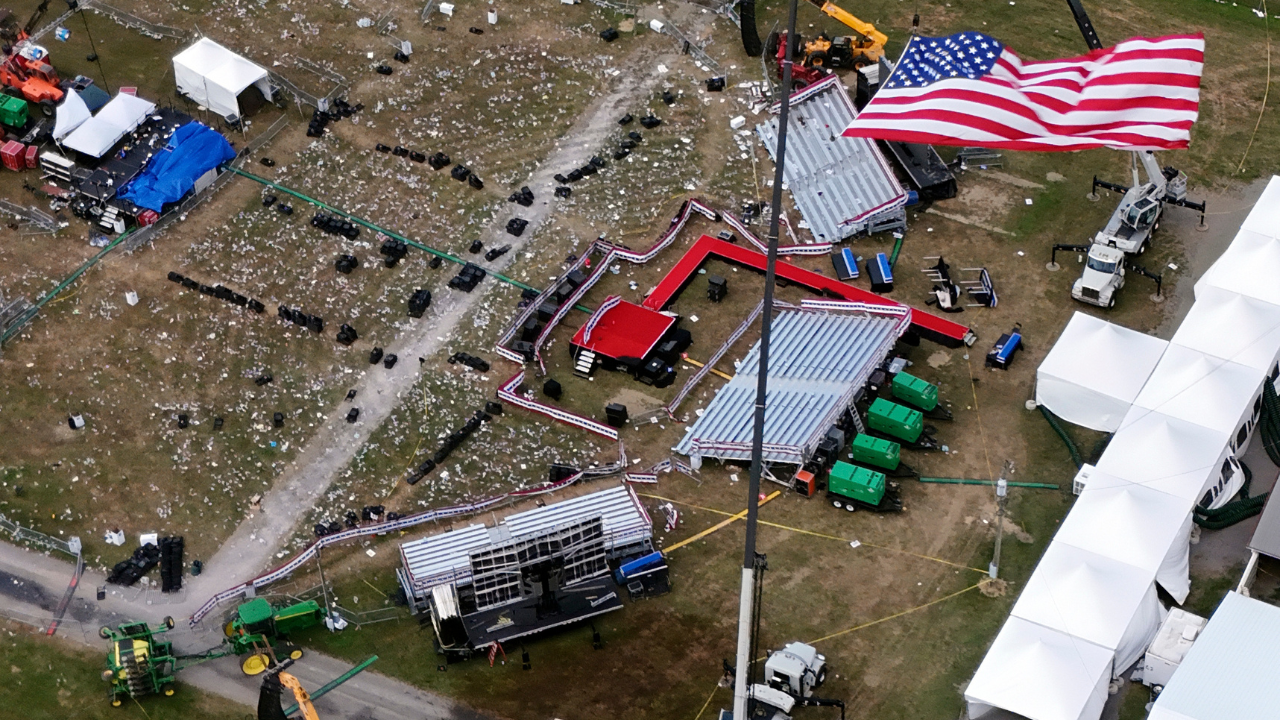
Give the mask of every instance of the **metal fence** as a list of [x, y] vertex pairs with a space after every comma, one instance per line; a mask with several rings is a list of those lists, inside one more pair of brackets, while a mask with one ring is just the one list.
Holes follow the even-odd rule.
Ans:
[[662, 33], [670, 36], [676, 39], [683, 53], [692, 55], [699, 63], [707, 67], [712, 73], [719, 74], [720, 70], [720, 64], [710, 57], [703, 49], [705, 45], [699, 45], [689, 38], [670, 21], [663, 21]]
[[151, 22], [97, 0], [89, 0], [80, 3], [80, 8], [90, 9], [107, 16], [127, 28], [135, 29], [143, 34], [156, 39], [167, 38], [183, 41], [189, 36], [189, 32], [179, 29]]
[[45, 549], [62, 552], [74, 558], [79, 558], [81, 547], [79, 539], [73, 536], [70, 540], [62, 540], [20, 525], [10, 520], [0, 513], [0, 529], [9, 535], [15, 543], [19, 543], [35, 545]]

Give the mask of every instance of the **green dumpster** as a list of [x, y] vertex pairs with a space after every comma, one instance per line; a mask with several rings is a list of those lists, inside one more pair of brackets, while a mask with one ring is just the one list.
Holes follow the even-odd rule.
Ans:
[[920, 412], [878, 397], [871, 405], [867, 414], [867, 424], [872, 429], [909, 443], [917, 442], [923, 431], [923, 416]]
[[858, 434], [852, 444], [852, 453], [854, 462], [881, 468], [891, 471], [898, 469], [900, 461], [900, 445], [894, 442], [864, 434]]
[[938, 387], [933, 384], [905, 372], [900, 372], [894, 375], [891, 388], [893, 397], [926, 412], [934, 410], [938, 403]]

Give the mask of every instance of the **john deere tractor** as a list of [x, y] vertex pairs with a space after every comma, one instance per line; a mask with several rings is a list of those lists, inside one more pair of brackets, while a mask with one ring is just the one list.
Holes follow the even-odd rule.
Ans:
[[303, 651], [286, 640], [289, 634], [316, 626], [322, 621], [324, 612], [315, 601], [306, 601], [275, 610], [265, 598], [255, 598], [240, 605], [232, 619], [225, 625], [224, 630], [233, 653], [247, 656], [242, 663], [242, 670], [247, 675], [258, 675], [286, 657], [295, 660], [302, 657]]
[[107, 657], [107, 667], [102, 676], [110, 685], [110, 695], [113, 706], [120, 706], [125, 698], [137, 698], [154, 694], [172, 695], [176, 660], [173, 654], [172, 643], [160, 638], [163, 634], [174, 627], [174, 620], [167, 616], [161, 625], [153, 628], [145, 623], [124, 623], [113, 629], [104, 625], [99, 631], [100, 637], [111, 642], [111, 649]]

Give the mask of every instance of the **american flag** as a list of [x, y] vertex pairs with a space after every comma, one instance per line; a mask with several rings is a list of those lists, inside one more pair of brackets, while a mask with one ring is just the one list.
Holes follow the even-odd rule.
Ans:
[[1015, 150], [1061, 151], [1105, 147], [1121, 149], [1175, 149], [1188, 147], [1191, 127], [1197, 117], [1204, 48], [1202, 34], [1133, 39], [1074, 58], [1044, 61], [1024, 61], [996, 39], [977, 32], [963, 32], [944, 37], [912, 37], [890, 77], [842, 135], [929, 144], [975, 146]]

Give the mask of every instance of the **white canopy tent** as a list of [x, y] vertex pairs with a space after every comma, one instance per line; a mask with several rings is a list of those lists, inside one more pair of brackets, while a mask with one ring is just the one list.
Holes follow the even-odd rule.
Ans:
[[1114, 652], [1113, 673], [1120, 673], [1137, 661], [1155, 635], [1162, 620], [1162, 611], [1155, 588], [1155, 570], [1137, 567], [1101, 554], [1062, 543], [1055, 537], [1034, 570], [1012, 611], [1011, 615], [1089, 642]]
[[1101, 431], [1115, 431], [1168, 345], [1166, 341], [1104, 321], [1077, 310], [1037, 370], [1036, 401], [1068, 422]]
[[1277, 227], [1265, 232], [1241, 229], [1227, 249], [1195, 285], [1197, 297], [1203, 287], [1214, 287], [1235, 292], [1276, 305], [1280, 305], [1280, 282], [1275, 281], [1280, 275], [1280, 240], [1275, 237]]
[[1269, 373], [1273, 373], [1280, 356], [1280, 306], [1231, 291], [1211, 286], [1197, 286], [1195, 302], [1170, 342]]
[[1163, 415], [1191, 422], [1228, 435], [1231, 448], [1236, 453], [1242, 452], [1249, 440], [1261, 407], [1262, 383], [1265, 375], [1263, 370], [1228, 361], [1179, 345], [1170, 345], [1162, 359], [1134, 403], [1134, 407], [1158, 411]]
[[222, 116], [241, 115], [238, 96], [250, 86], [256, 86], [268, 101], [273, 98], [267, 70], [207, 38], [201, 38], [194, 44], [173, 57], [175, 79], [178, 91]]
[[140, 126], [155, 109], [155, 104], [132, 95], [118, 94], [94, 116], [84, 121], [62, 141], [61, 145], [94, 157], [100, 157], [110, 150], [120, 139]]
[[1194, 502], [1201, 498], [1208, 486], [1219, 477], [1223, 464], [1230, 454], [1227, 434], [1210, 430], [1202, 426], [1146, 409], [1136, 407], [1131, 409], [1097, 464], [1097, 469], [1109, 475], [1158, 490]]
[[92, 117], [92, 113], [77, 91], [70, 88], [65, 94], [64, 101], [57, 106], [55, 124], [52, 136], [55, 141], [61, 140]]
[[1242, 229], [1275, 236], [1280, 235], [1280, 176], [1273, 176], [1242, 225]]
[[964, 692], [969, 717], [975, 719], [999, 715], [998, 710], [1013, 712], [1031, 720], [1090, 720], [1099, 718], [1108, 695], [1108, 685], [1112, 676], [1112, 651], [1017, 617], [1009, 617]]
[[1154, 573], [1156, 581], [1179, 603], [1184, 602], [1189, 591], [1189, 541], [1192, 523], [1192, 501], [1108, 475], [1086, 464], [1076, 477], [1085, 486], [1054, 537], [1053, 544], [1065, 544], [1105, 556]]

